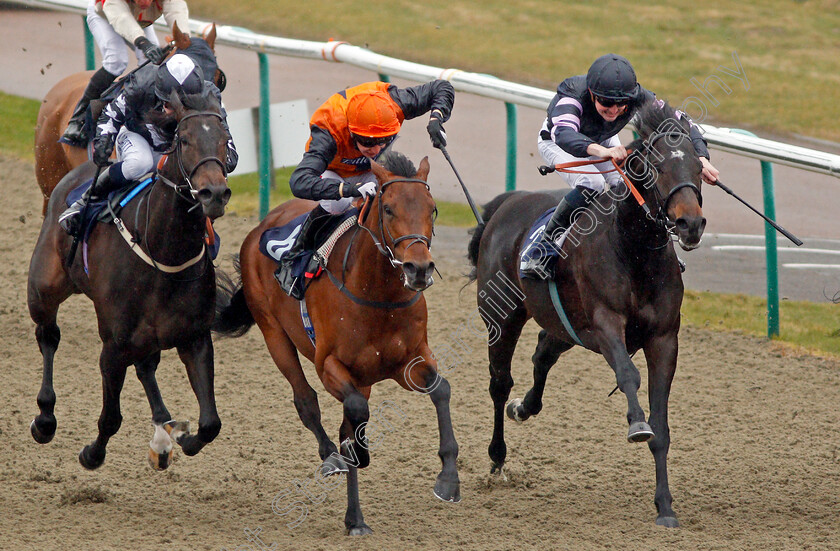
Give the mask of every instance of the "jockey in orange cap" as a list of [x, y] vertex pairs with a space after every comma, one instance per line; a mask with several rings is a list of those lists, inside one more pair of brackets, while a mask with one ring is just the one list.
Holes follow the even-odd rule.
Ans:
[[384, 82], [370, 82], [346, 89], [333, 95], [314, 112], [310, 123], [311, 135], [306, 145], [306, 152], [290, 178], [290, 189], [296, 197], [319, 201], [319, 206], [312, 211], [303, 226], [294, 245], [284, 256], [284, 261], [275, 274], [283, 287], [283, 272], [306, 247], [312, 224], [330, 215], [341, 214], [349, 209], [354, 198], [376, 194], [376, 179], [371, 170], [370, 161], [376, 159], [395, 139], [404, 121], [431, 112], [427, 127], [433, 146], [438, 147], [447, 145], [442, 124], [449, 119], [454, 101], [454, 89], [448, 81], [436, 80], [420, 85], [403, 89]]

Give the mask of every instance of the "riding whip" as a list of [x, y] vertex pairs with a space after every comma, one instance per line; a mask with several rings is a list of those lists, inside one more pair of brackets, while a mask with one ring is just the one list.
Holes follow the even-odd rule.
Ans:
[[795, 236], [783, 228], [775, 222], [753, 207], [743, 199], [737, 195], [728, 187], [718, 180], [714, 184], [727, 193], [732, 196], [763, 218], [766, 222], [796, 245], [800, 246], [804, 243]]
[[448, 153], [443, 145], [437, 146], [441, 151], [452, 168], [454, 173], [460, 184], [466, 197], [466, 198], [479, 225], [483, 225], [484, 223], [483, 219], [475, 205], [470, 194], [465, 185], [453, 163]]
[[92, 192], [95, 187], [102, 169], [103, 168], [97, 165], [95, 174], [91, 184], [82, 196], [84, 203], [82, 210], [78, 215], [80, 218], [79, 226], [73, 237], [73, 241], [67, 256], [66, 265], [68, 269], [72, 266], [78, 245], [85, 230], [84, 224], [86, 215], [88, 210], [88, 206]]

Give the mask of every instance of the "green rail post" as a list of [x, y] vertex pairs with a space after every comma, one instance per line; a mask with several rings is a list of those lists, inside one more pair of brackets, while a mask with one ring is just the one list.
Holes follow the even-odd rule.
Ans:
[[87, 24], [86, 17], [83, 17], [83, 23], [85, 46], [85, 58], [86, 70], [93, 70], [96, 68], [96, 64], [94, 46], [94, 40]]
[[270, 187], [271, 183], [272, 161], [271, 157], [272, 153], [270, 133], [269, 70], [268, 57], [266, 53], [258, 53], [259, 63], [260, 88], [259, 123], [259, 213], [261, 219], [265, 218], [269, 210]]
[[507, 153], [506, 162], [506, 191], [512, 191], [516, 189], [517, 151], [517, 106], [512, 103], [506, 102], [507, 139], [506, 142]]
[[390, 83], [390, 81], [389, 76], [385, 74], [379, 73], [378, 75], [379, 81], [386, 83]]
[[[767, 334], [769, 338], [778, 337], [780, 333], [780, 316], [778, 270], [777, 238], [775, 229], [765, 222], [765, 240], [767, 284]], [[772, 164], [767, 161], [761, 161], [764, 213], [769, 218], [775, 221], [776, 217], [775, 208], [773, 171]], [[755, 137], [753, 133], [739, 129], [733, 129], [733, 132]]]

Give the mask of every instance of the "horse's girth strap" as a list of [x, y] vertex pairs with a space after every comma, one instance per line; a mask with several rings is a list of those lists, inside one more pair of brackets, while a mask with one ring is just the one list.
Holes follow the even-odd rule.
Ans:
[[114, 222], [120, 234], [127, 243], [132, 251], [145, 262], [149, 265], [161, 271], [168, 273], [177, 273], [184, 270], [200, 261], [203, 257], [207, 248], [202, 246], [199, 254], [181, 265], [175, 266], [168, 266], [155, 261], [145, 253], [124, 225], [120, 218], [115, 217]]
[[556, 282], [552, 280], [548, 282], [550, 296], [554, 307], [562, 324], [566, 331], [577, 345], [584, 346], [575, 332], [562, 306], [557, 288]]

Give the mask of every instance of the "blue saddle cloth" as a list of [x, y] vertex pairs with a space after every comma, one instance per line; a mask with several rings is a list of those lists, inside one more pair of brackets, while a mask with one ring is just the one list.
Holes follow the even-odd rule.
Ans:
[[555, 257], [559, 257], [559, 251], [554, 247], [544, 243], [536, 243], [541, 237], [548, 222], [556, 209], [556, 207], [552, 207], [543, 213], [532, 226], [523, 242], [520, 252], [520, 275], [522, 275], [521, 271], [530, 259], [542, 259], [547, 263], [553, 262]]
[[[111, 191], [106, 199], [90, 202], [84, 213], [83, 225], [85, 229], [83, 241], [86, 242], [95, 223], [99, 220], [110, 202], [120, 198], [113, 207], [114, 212], [118, 212], [145, 189], [154, 181], [154, 176], [149, 176], [130, 188]], [[93, 182], [92, 178], [87, 180], [69, 192], [66, 198], [66, 203], [68, 207], [81, 198]], [[214, 227], [214, 239], [213, 244], [209, 251], [211, 258], [215, 260], [220, 250], [221, 240]]]

